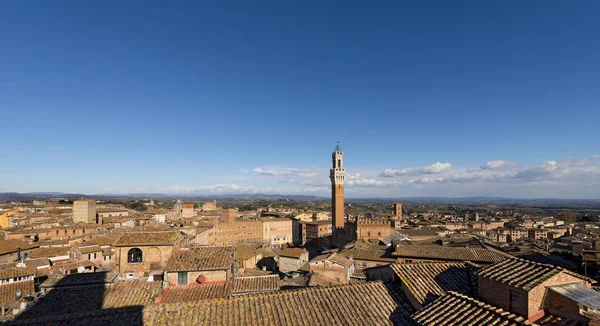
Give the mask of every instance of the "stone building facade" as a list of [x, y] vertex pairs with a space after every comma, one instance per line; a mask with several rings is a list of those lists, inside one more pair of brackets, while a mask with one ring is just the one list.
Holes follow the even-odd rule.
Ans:
[[138, 232], [125, 232], [121, 236], [115, 243], [115, 271], [127, 277], [144, 276], [148, 276], [150, 271], [163, 269], [175, 250], [181, 245], [183, 238], [178, 232], [172, 231], [140, 231]]
[[96, 203], [94, 200], [83, 199], [77, 200], [73, 202], [73, 223], [97, 223], [96, 208]]

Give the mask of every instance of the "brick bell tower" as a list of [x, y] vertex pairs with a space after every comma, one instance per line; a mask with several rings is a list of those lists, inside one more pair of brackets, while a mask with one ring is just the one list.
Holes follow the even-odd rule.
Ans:
[[344, 185], [346, 174], [346, 172], [343, 166], [343, 153], [340, 148], [338, 143], [332, 155], [332, 167], [330, 170], [330, 178], [332, 185], [332, 238], [333, 244], [337, 243], [338, 234], [344, 227]]

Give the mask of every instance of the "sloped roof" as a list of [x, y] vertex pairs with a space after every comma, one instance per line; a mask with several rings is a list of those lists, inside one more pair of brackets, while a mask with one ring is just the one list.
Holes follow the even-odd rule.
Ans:
[[589, 282], [596, 282], [584, 276], [567, 270], [563, 268], [547, 264], [543, 264], [516, 258], [512, 258], [488, 266], [478, 271], [477, 274], [486, 278], [528, 291], [539, 285], [550, 278], [561, 273], [565, 273]]
[[301, 248], [284, 248], [282, 252], [279, 255], [279, 256], [284, 257], [296, 258], [300, 258], [301, 256], [305, 251], [305, 249]]
[[396, 256], [408, 258], [429, 259], [463, 261], [468, 261], [488, 263], [494, 263], [506, 259], [509, 255], [487, 249], [454, 247], [415, 245], [398, 245], [393, 255]]
[[404, 325], [409, 323], [409, 315], [413, 309], [401, 298], [398, 286], [391, 286], [387, 288], [382, 282], [370, 282], [359, 284], [327, 287], [311, 288], [294, 291], [280, 291], [264, 294], [239, 296], [232, 299], [219, 301], [207, 301], [189, 305], [173, 304], [151, 306], [144, 310], [144, 324], [163, 325], [214, 325], [218, 324], [229, 325], [380, 325]]
[[390, 262], [394, 262], [397, 260], [390, 257], [386, 257], [386, 251], [379, 249], [365, 249], [353, 248], [342, 252], [340, 254], [348, 258], [352, 257], [355, 260], [364, 260], [375, 261]]
[[212, 270], [221, 270], [230, 268], [234, 258], [235, 247], [230, 246], [208, 246], [185, 249], [176, 251], [169, 260], [166, 265], [166, 270], [170, 272], [175, 271], [189, 271]]
[[29, 253], [28, 258], [34, 259], [37, 258], [48, 258], [60, 256], [64, 256], [68, 255], [68, 251], [72, 248], [68, 246], [64, 246], [66, 247], [52, 247], [38, 248]]
[[114, 244], [114, 246], [130, 246], [153, 245], [171, 245], [175, 243], [179, 236], [179, 233], [175, 231], [134, 231], [132, 232], [124, 232]]
[[22, 250], [26, 250], [39, 247], [39, 245], [37, 244], [29, 244], [28, 242], [17, 239], [8, 239], [6, 240], [0, 240], [0, 255], [16, 252], [20, 249]]
[[348, 268], [349, 267], [353, 265], [354, 263], [353, 261], [337, 253], [330, 253], [328, 254], [320, 255], [312, 259], [311, 262], [323, 261], [327, 260]]
[[148, 282], [144, 280], [127, 280], [118, 281], [110, 287], [106, 287], [102, 284], [74, 287], [58, 287], [51, 289], [33, 305], [18, 316], [14, 323], [18, 325], [27, 324], [37, 325], [42, 324], [83, 325], [95, 325], [99, 323], [86, 320], [79, 320], [76, 316], [95, 316], [105, 314], [113, 315], [112, 321], [100, 324], [105, 325], [140, 325], [140, 322], [128, 322], [127, 314], [121, 315], [122, 312], [128, 312], [125, 308], [129, 307], [137, 313], [137, 318], [141, 319], [141, 311], [144, 305], [154, 304], [156, 298], [162, 291], [161, 282]]
[[549, 289], [557, 293], [574, 301], [583, 306], [596, 310], [600, 310], [600, 293], [592, 289], [577, 283], [571, 283], [555, 286], [548, 287]]
[[448, 291], [455, 291], [466, 295], [473, 296], [477, 294], [477, 278], [474, 273], [476, 269], [472, 265], [462, 262], [428, 262], [426, 263], [399, 263], [391, 264], [390, 268], [406, 286], [407, 288], [421, 305], [426, 305], [443, 295]]
[[100, 285], [104, 286], [104, 284], [113, 283], [119, 274], [117, 273], [95, 272], [97, 273], [82, 273], [63, 275], [65, 274], [58, 274], [50, 275], [48, 279], [39, 286], [43, 288], [62, 287], [82, 286], [87, 285]]
[[520, 325], [536, 325], [527, 321], [522, 317], [456, 292], [452, 291], [448, 292], [414, 314], [412, 317], [416, 325], [432, 325], [441, 326], [470, 325], [474, 326], [485, 325], [503, 325], [507, 326]]
[[77, 247], [77, 250], [82, 254], [87, 254], [91, 253], [98, 252], [102, 251], [102, 248], [100, 246], [96, 245], [93, 245], [89, 246], [85, 246]]
[[367, 282], [359, 284], [312, 288], [290, 291], [278, 291], [265, 294], [244, 295], [229, 299], [217, 299], [194, 303], [150, 304], [141, 310], [137, 309], [101, 310], [86, 309], [80, 306], [74, 313], [59, 315], [27, 314], [27, 310], [18, 321], [19, 324], [66, 324], [89, 325], [102, 324], [106, 325], [119, 324], [170, 325], [236, 325], [240, 326], [271, 325], [275, 326], [302, 325], [410, 325], [410, 315], [413, 311], [412, 307], [402, 299], [399, 286], [393, 285], [387, 286], [380, 282]]
[[36, 268], [34, 267], [11, 267], [0, 270], [0, 280], [6, 280], [6, 279], [22, 277], [36, 275]]
[[239, 277], [235, 277], [233, 285], [233, 294], [246, 293], [253, 293], [273, 291], [279, 290], [279, 283], [280, 279], [277, 274], [272, 274], [268, 275], [257, 276]]
[[21, 292], [21, 297], [28, 295], [35, 292], [34, 287], [34, 280], [25, 280], [27, 281], [22, 281], [10, 283], [0, 284], [0, 304], [5, 304], [12, 301], [16, 301], [16, 294], [19, 289]]
[[159, 300], [160, 303], [172, 303], [193, 302], [221, 298], [228, 298], [231, 292], [230, 283], [225, 283], [207, 284], [192, 284], [181, 286], [176, 286], [166, 289], [163, 295]]

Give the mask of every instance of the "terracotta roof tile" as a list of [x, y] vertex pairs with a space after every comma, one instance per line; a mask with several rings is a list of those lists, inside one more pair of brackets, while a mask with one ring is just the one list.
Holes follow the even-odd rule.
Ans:
[[173, 245], [177, 241], [179, 237], [179, 233], [175, 231], [134, 231], [132, 232], [124, 232], [114, 244], [114, 246], [129, 246], [152, 245]]
[[231, 246], [208, 246], [202, 247], [188, 248], [176, 251], [169, 260], [166, 265], [166, 271], [189, 271], [212, 270], [220, 270], [230, 268], [231, 264], [233, 263], [235, 248]]
[[109, 325], [115, 324], [130, 325], [136, 324], [177, 326], [182, 325], [235, 325], [242, 326], [269, 325], [278, 326], [289, 325], [293, 326], [332, 325], [410, 325], [410, 315], [413, 311], [409, 304], [401, 298], [399, 286], [385, 285], [380, 282], [368, 282], [359, 284], [314, 288], [290, 291], [278, 291], [265, 294], [244, 295], [229, 299], [216, 299], [193, 303], [153, 304], [148, 305], [141, 311], [136, 309], [102, 310], [81, 308], [68, 315], [30, 315], [18, 321], [19, 324], [88, 325], [96, 324]]
[[259, 276], [237, 277], [234, 279], [233, 294], [254, 293], [266, 292], [279, 290], [279, 285], [280, 277], [276, 274], [272, 274], [270, 275]]
[[0, 304], [5, 304], [12, 301], [16, 301], [16, 296], [17, 290], [21, 290], [21, 297], [34, 293], [34, 280], [24, 280], [26, 281], [21, 281], [10, 283], [0, 285]]
[[432, 262], [428, 263], [402, 263], [391, 264], [390, 267], [410, 292], [421, 305], [426, 305], [443, 295], [448, 291], [455, 291], [466, 295], [473, 296], [477, 294], [477, 277], [475, 274], [476, 268], [469, 264], [461, 262]]
[[305, 249], [301, 248], [284, 248], [282, 252], [278, 255], [284, 257], [296, 258], [300, 258], [300, 257], [305, 251]]
[[98, 252], [102, 251], [102, 248], [100, 246], [96, 245], [93, 245], [89, 246], [82, 246], [77, 248], [78, 251], [82, 254], [87, 254], [91, 253]]
[[161, 325], [305, 325], [409, 325], [409, 315], [413, 310], [400, 296], [399, 287], [393, 285], [387, 286], [380, 282], [369, 282], [359, 284], [313, 288], [294, 291], [279, 291], [267, 294], [245, 295], [226, 300], [212, 300], [188, 305], [168, 304], [147, 307], [144, 311], [144, 324]]
[[529, 290], [534, 288], [553, 276], [563, 273], [594, 283], [595, 281], [584, 276], [570, 271], [563, 268], [548, 264], [543, 264], [517, 258], [513, 258], [490, 265], [478, 271], [477, 274], [483, 277], [503, 283], [505, 283], [511, 286], [525, 290]]
[[437, 246], [413, 245], [398, 245], [393, 255], [396, 256], [408, 258], [429, 259], [442, 260], [465, 261], [469, 261], [485, 263], [494, 263], [506, 259], [509, 255], [486, 249]]
[[0, 240], [0, 255], [2, 255], [10, 253], [17, 252], [19, 248], [22, 250], [26, 250], [39, 247], [39, 245], [37, 244], [29, 244], [28, 242], [16, 239], [8, 239], [6, 240]]
[[[133, 307], [137, 305], [139, 312], [144, 305], [153, 304], [162, 290], [160, 282], [148, 282], [144, 280], [117, 281], [112, 287], [106, 287], [102, 284], [72, 287], [57, 287], [48, 291], [38, 302], [22, 313], [14, 323], [19, 324], [42, 324], [41, 320], [63, 320], [62, 325], [81, 324], [87, 324], [76, 320], [79, 320], [73, 316], [100, 314], [104, 312], [116, 315], [114, 308]], [[118, 318], [104, 325], [122, 324], [122, 319]], [[29, 320], [23, 323], [20, 319]], [[96, 323], [87, 323], [91, 325]]]
[[102, 285], [107, 284], [114, 283], [118, 275], [117, 273], [112, 273], [99, 272], [95, 273], [82, 273], [65, 275], [61, 274], [57, 274], [49, 276], [50, 277], [39, 286], [43, 288], [62, 287], [68, 287], [90, 285]]
[[64, 256], [68, 255], [68, 251], [72, 248], [68, 246], [64, 246], [66, 247], [52, 247], [38, 248], [32, 251], [27, 257], [32, 259], [41, 258], [48, 258], [60, 256]]
[[171, 303], [192, 302], [196, 302], [206, 300], [222, 298], [228, 298], [232, 292], [229, 283], [222, 283], [192, 284], [181, 286], [174, 286], [166, 289], [163, 295], [158, 301], [161, 303]]
[[348, 250], [341, 252], [342, 255], [348, 258], [353, 257], [353, 259], [358, 260], [378, 261], [387, 262], [394, 262], [397, 260], [387, 256], [385, 250], [377, 249], [365, 249], [353, 248]]
[[14, 278], [29, 276], [36, 275], [36, 268], [34, 267], [11, 267], [0, 270], [0, 280], [4, 280]]
[[441, 326], [470, 325], [474, 326], [485, 325], [504, 325], [508, 326], [517, 325], [535, 325], [525, 320], [524, 318], [459, 293], [452, 291], [448, 292], [417, 312], [412, 317], [416, 325], [432, 325]]

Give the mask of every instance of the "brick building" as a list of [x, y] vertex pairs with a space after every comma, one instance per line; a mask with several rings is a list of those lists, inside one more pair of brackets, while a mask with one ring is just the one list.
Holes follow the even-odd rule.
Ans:
[[356, 231], [356, 238], [363, 240], [374, 240], [372, 239], [380, 240], [386, 237], [389, 237], [391, 233], [390, 221], [382, 219], [357, 218], [355, 223]]
[[548, 307], [545, 301], [548, 287], [569, 284], [578, 284], [584, 287], [590, 287], [592, 280], [583, 276], [553, 265], [537, 263], [522, 259], [512, 258], [491, 265], [478, 271], [478, 294], [480, 299], [492, 305], [522, 316], [531, 321], [535, 321], [545, 315], [544, 309]]
[[97, 223], [96, 204], [95, 200], [83, 199], [79, 200], [75, 200], [73, 203], [73, 223], [86, 223], [90, 224], [93, 223]]
[[[313, 277], [318, 276], [317, 279], [320, 279], [318, 285], [347, 284], [350, 282], [350, 278], [353, 274], [355, 270], [354, 261], [345, 257], [337, 253], [331, 253], [318, 256], [313, 259], [309, 262], [310, 272], [313, 273]], [[309, 284], [313, 286], [317, 284]]]
[[263, 243], [263, 225], [261, 220], [237, 220], [229, 223], [218, 223], [214, 229], [215, 234], [214, 237], [214, 244], [221, 245], [245, 243], [243, 242], [259, 243]]
[[235, 248], [231, 246], [205, 246], [207, 247], [187, 248], [183, 248], [176, 251], [168, 261], [166, 265], [167, 280], [170, 286], [178, 285], [199, 284], [221, 282], [230, 282], [234, 270], [235, 252]]
[[332, 234], [332, 225], [331, 221], [325, 220], [318, 221], [312, 221], [306, 222], [302, 221], [300, 222], [301, 234], [301, 239], [302, 245], [306, 245], [314, 247], [321, 246], [328, 246], [332, 243], [329, 238]]
[[305, 264], [309, 261], [309, 257], [308, 253], [305, 249], [301, 248], [285, 248], [279, 255], [279, 262], [278, 266], [280, 271], [283, 272], [297, 271]]
[[148, 276], [151, 270], [159, 270], [165, 267], [166, 263], [171, 257], [174, 251], [181, 245], [183, 238], [178, 232], [172, 231], [136, 231], [136, 232], [124, 232], [114, 244], [115, 250], [115, 271], [128, 277], [141, 276]]
[[194, 208], [194, 204], [192, 203], [186, 203], [182, 204], [181, 216], [185, 218], [193, 217], [196, 216], [196, 212]]
[[287, 244], [293, 243], [293, 229], [292, 220], [288, 218], [274, 218], [272, 219], [262, 219], [263, 231], [263, 240], [266, 244], [274, 246], [281, 246]]

